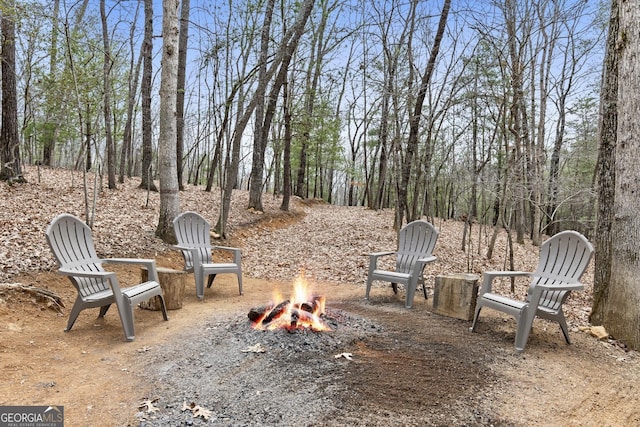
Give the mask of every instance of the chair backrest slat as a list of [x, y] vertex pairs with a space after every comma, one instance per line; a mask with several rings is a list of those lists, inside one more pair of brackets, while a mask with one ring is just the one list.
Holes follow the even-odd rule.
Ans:
[[[82, 271], [103, 271], [101, 260], [96, 253], [90, 229], [86, 224], [74, 216], [67, 214], [62, 214], [55, 218], [47, 228], [46, 233], [47, 239], [60, 268]], [[76, 287], [79, 293], [84, 297], [100, 292], [109, 288], [108, 284], [105, 280], [85, 277], [70, 276], [71, 281]]]
[[[539, 264], [533, 275], [532, 286], [538, 283], [548, 285], [556, 283], [574, 283], [579, 282], [591, 259], [593, 252], [593, 246], [583, 235], [575, 231], [562, 231], [541, 244]], [[542, 295], [539, 305], [557, 311], [563, 304], [569, 293], [565, 291], [545, 291]]]
[[413, 267], [417, 259], [425, 257], [431, 256], [437, 240], [438, 233], [435, 229], [429, 222], [422, 220], [416, 220], [406, 225], [401, 229], [399, 234], [396, 267], [396, 271], [404, 273], [409, 273]]
[[[210, 263], [212, 259], [212, 255], [210, 239], [210, 225], [202, 216], [195, 212], [191, 211], [187, 211], [182, 213], [174, 219], [174, 228], [178, 244], [198, 248], [201, 259], [203, 263]], [[193, 268], [193, 260], [191, 251], [182, 251], [187, 268]]]

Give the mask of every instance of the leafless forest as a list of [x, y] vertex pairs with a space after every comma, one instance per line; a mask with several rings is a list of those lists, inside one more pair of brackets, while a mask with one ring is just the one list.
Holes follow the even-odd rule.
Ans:
[[[635, 178], [624, 162], [634, 163], [634, 144], [616, 147], [616, 141], [635, 137], [633, 126], [634, 99], [622, 95], [636, 92], [634, 73], [634, 8], [617, 2], [547, 1], [468, 2], [281, 0], [215, 2], [178, 0], [124, 2], [16, 1], [2, 11], [2, 123], [0, 137], [0, 178], [11, 184], [25, 181], [27, 165], [94, 173], [100, 180], [83, 180], [83, 214], [91, 226], [98, 219], [94, 194], [105, 189], [116, 191], [136, 176], [142, 188], [161, 194], [160, 218], [147, 226], [166, 243], [172, 240], [171, 222], [184, 204], [180, 191], [195, 184], [220, 195], [218, 212], [211, 222], [218, 235], [230, 239], [234, 226], [232, 193], [239, 189], [249, 192], [245, 208], [264, 213], [268, 197], [278, 197], [280, 210], [289, 211], [292, 198], [320, 199], [329, 204], [393, 211], [394, 229], [416, 218], [461, 220], [467, 225], [460, 246], [473, 246], [472, 229], [495, 226], [509, 232], [508, 251], [530, 239], [535, 246], [562, 229], [577, 229], [596, 243], [596, 321], [615, 325], [612, 307], [629, 302], [624, 296], [631, 279], [625, 273], [637, 225], [631, 221], [612, 228], [612, 216], [631, 218], [637, 196], [625, 193]], [[639, 344], [636, 309], [631, 304], [617, 334]], [[490, 238], [487, 251], [495, 250]]]

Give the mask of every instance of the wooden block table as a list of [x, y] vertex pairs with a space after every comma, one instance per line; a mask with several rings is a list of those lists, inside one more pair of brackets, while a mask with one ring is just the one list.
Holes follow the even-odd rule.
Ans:
[[479, 276], [471, 274], [460, 273], [458, 274], [440, 275], [435, 278], [435, 284], [433, 302], [433, 311], [438, 314], [469, 321], [473, 319], [477, 298]]
[[[188, 274], [184, 271], [161, 267], [156, 267], [159, 280], [167, 310], [173, 310], [182, 308], [185, 286], [185, 280]], [[139, 304], [141, 308], [152, 310], [161, 310], [160, 298], [154, 297]], [[143, 267], [141, 270], [141, 281], [147, 281], [148, 273], [147, 269]]]

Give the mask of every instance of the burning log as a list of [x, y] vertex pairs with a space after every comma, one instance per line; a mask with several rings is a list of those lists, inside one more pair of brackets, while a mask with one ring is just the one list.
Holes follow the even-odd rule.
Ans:
[[324, 307], [325, 301], [323, 296], [313, 295], [306, 289], [306, 284], [302, 278], [297, 278], [295, 285], [295, 291], [291, 298], [283, 301], [274, 306], [270, 305], [253, 308], [249, 311], [248, 316], [253, 325], [253, 329], [276, 329], [281, 328], [290, 330], [303, 329], [307, 328], [316, 331], [326, 331], [330, 329], [320, 317], [324, 312]]
[[313, 324], [316, 319], [313, 312], [308, 310], [300, 309], [295, 309], [295, 308], [291, 310], [291, 318], [290, 325], [292, 329], [297, 329], [298, 324], [303, 325]]
[[310, 313], [316, 313], [317, 310], [321, 311], [317, 314], [323, 314], [324, 308], [324, 297], [316, 295], [314, 295], [311, 301], [301, 303], [300, 306], [301, 309]]
[[268, 324], [274, 320], [280, 317], [288, 308], [290, 304], [290, 300], [285, 300], [277, 305], [266, 315], [262, 321], [263, 324]]
[[251, 322], [255, 323], [260, 322], [267, 312], [267, 311], [271, 310], [271, 306], [263, 306], [259, 307], [257, 307], [250, 309], [248, 313], [248, 317]]
[[248, 314], [248, 318], [252, 322], [255, 329], [273, 329], [282, 328], [290, 330], [309, 328], [316, 331], [329, 330], [321, 318], [323, 306], [323, 297], [314, 297], [313, 301], [293, 304], [288, 300], [283, 301], [275, 306], [270, 305], [251, 308]]

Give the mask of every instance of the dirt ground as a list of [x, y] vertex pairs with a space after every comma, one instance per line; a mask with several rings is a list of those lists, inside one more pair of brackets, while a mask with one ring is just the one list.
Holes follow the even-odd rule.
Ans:
[[[432, 314], [430, 302], [418, 297], [412, 310], [403, 309], [402, 295], [394, 296], [388, 288], [374, 289], [376, 296], [368, 303], [363, 301], [361, 288], [323, 284], [316, 289], [331, 296], [328, 305], [371, 319], [384, 327], [384, 333], [361, 340], [345, 349], [354, 355], [344, 379], [349, 392], [340, 411], [325, 419], [308, 420], [300, 425], [400, 425], [627, 426], [640, 424], [637, 391], [637, 382], [640, 366], [637, 355], [597, 341], [584, 333], [572, 332], [573, 345], [566, 346], [557, 327], [538, 320], [524, 355], [513, 354], [513, 321], [487, 313], [476, 335], [468, 332], [468, 322]], [[125, 343], [115, 311], [98, 321], [93, 310], [83, 312], [70, 333], [62, 333], [67, 319], [28, 297], [11, 299], [0, 306], [2, 363], [0, 405], [64, 405], [67, 426], [113, 426], [140, 425], [140, 404], [153, 395], [157, 379], [141, 375], [149, 353], [168, 347], [181, 348], [181, 336], [188, 337], [196, 325], [213, 320], [222, 322], [265, 302], [266, 290], [279, 289], [285, 294], [289, 284], [246, 280], [244, 296], [238, 296], [235, 281], [221, 277], [216, 290], [208, 289], [205, 301], [198, 301], [193, 294], [186, 295], [183, 308], [170, 311], [170, 321], [163, 322], [159, 312], [140, 310], [136, 312], [136, 341]], [[74, 296], [65, 280], [49, 274], [29, 277], [35, 284], [47, 280], [49, 289], [57, 290], [69, 304]]]
[[[342, 360], [335, 369], [341, 372], [335, 393], [323, 392], [323, 398], [333, 402], [312, 419], [302, 418], [296, 425], [338, 425], [547, 426], [621, 426], [640, 425], [639, 385], [640, 359], [636, 352], [628, 351], [612, 342], [600, 341], [575, 329], [571, 331], [572, 345], [566, 345], [558, 326], [537, 319], [525, 353], [516, 355], [513, 350], [514, 320], [485, 309], [476, 333], [469, 332], [470, 322], [433, 314], [432, 298], [425, 300], [418, 292], [413, 310], [404, 309], [404, 292], [394, 295], [387, 285], [373, 288], [371, 301], [364, 301], [364, 283], [345, 284], [322, 281], [314, 284], [314, 290], [327, 296], [327, 306], [366, 319], [381, 327], [377, 332], [344, 342], [342, 350], [352, 354], [352, 360]], [[62, 315], [31, 295], [20, 292], [0, 293], [0, 405], [64, 405], [66, 426], [190, 425], [182, 421], [153, 424], [153, 418], [169, 408], [162, 399], [154, 403], [159, 411], [148, 414], [144, 402], [162, 393], [161, 380], [146, 366], [163, 354], [179, 359], [180, 349], [189, 347], [197, 330], [206, 324], [224, 325], [267, 301], [275, 288], [285, 295], [292, 283], [245, 277], [244, 295], [239, 297], [235, 278], [222, 276], [205, 293], [205, 299], [198, 302], [192, 288], [186, 291], [183, 308], [169, 312], [170, 320], [165, 323], [158, 311], [136, 309], [136, 340], [126, 343], [114, 308], [102, 319], [97, 319], [97, 309], [82, 312], [70, 333], [63, 332], [75, 293], [67, 279], [50, 271], [16, 277], [14, 281], [47, 289], [60, 295], [66, 306]], [[158, 265], [180, 269], [182, 262], [175, 252], [157, 254]], [[264, 423], [193, 419], [194, 425], [272, 425]], [[121, 267], [118, 271], [121, 283], [134, 282], [139, 278], [139, 269]], [[286, 370], [288, 361], [270, 361], [271, 365]], [[182, 400], [181, 390], [175, 390], [175, 401]], [[334, 352], [319, 356], [333, 360]], [[270, 371], [263, 381], [274, 381]], [[285, 419], [276, 425], [290, 425]], [[228, 381], [235, 381], [230, 371]]]

